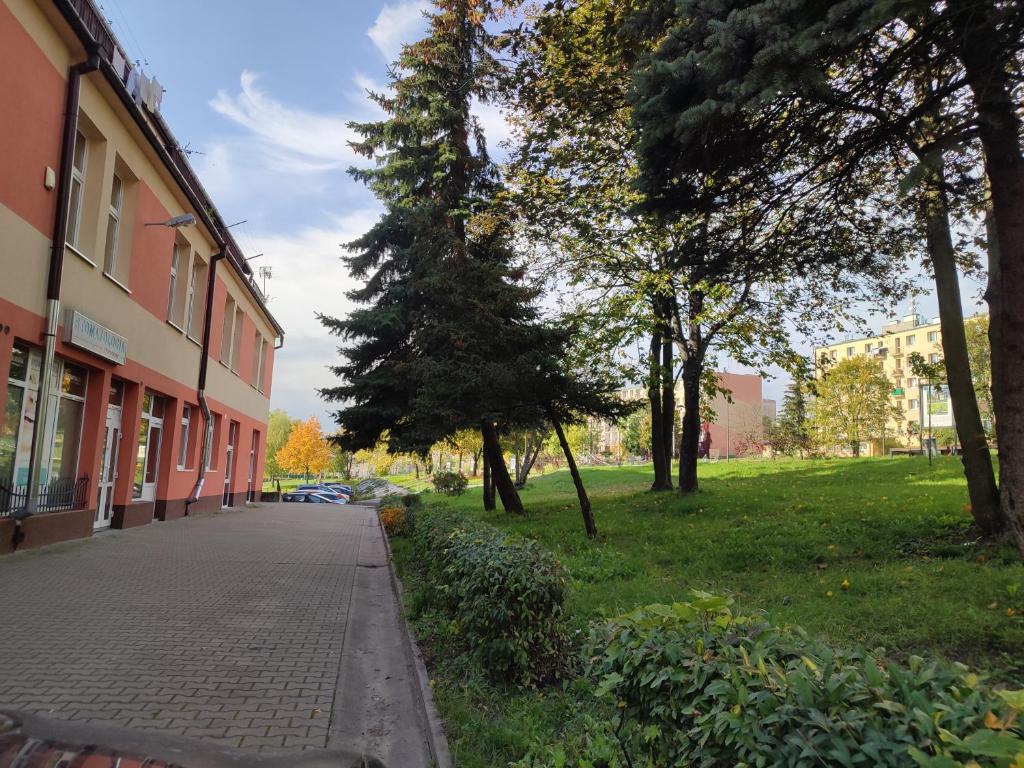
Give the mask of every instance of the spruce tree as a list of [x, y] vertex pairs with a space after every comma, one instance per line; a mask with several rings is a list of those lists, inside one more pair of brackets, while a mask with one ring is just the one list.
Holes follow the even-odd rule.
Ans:
[[519, 373], [532, 370], [557, 340], [537, 319], [534, 290], [523, 283], [515, 269], [509, 227], [489, 211], [498, 183], [479, 125], [470, 110], [473, 99], [486, 100], [496, 64], [491, 54], [492, 39], [484, 25], [492, 10], [485, 0], [437, 0], [429, 18], [430, 34], [405, 48], [390, 75], [390, 91], [370, 96], [386, 114], [383, 120], [351, 124], [362, 138], [353, 147], [376, 164], [371, 168], [352, 168], [353, 177], [366, 183], [386, 209], [374, 227], [347, 246], [354, 254], [344, 260], [353, 276], [366, 282], [347, 296], [359, 305], [346, 319], [320, 315], [323, 325], [343, 340], [342, 361], [331, 368], [342, 383], [320, 392], [326, 400], [342, 405], [334, 415], [343, 432], [342, 446], [351, 451], [371, 447], [384, 437], [393, 452], [426, 452], [430, 446], [464, 428], [480, 428], [498, 491], [507, 510], [523, 510], [500, 452], [495, 415], [506, 409], [500, 400], [517, 395], [509, 387]]
[[797, 376], [787, 389], [783, 401], [780, 415], [776, 426], [775, 433], [781, 442], [782, 452], [789, 454], [796, 452], [802, 459], [804, 454], [810, 448], [810, 442], [807, 418], [806, 386], [802, 379]]

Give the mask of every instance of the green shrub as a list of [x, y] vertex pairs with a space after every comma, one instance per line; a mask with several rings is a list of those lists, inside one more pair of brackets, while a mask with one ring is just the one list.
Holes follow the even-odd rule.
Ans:
[[464, 493], [468, 483], [468, 479], [460, 473], [454, 472], [438, 472], [433, 475], [432, 480], [436, 492], [450, 496], [456, 496]]
[[834, 650], [798, 630], [773, 627], [760, 617], [734, 615], [729, 599], [696, 592], [692, 602], [642, 607], [597, 629], [591, 635], [590, 670], [598, 682], [597, 692], [617, 708], [616, 722], [627, 750], [660, 766], [922, 766], [946, 768], [965, 766], [1024, 766], [1024, 747], [1017, 712], [1024, 703], [1024, 694], [994, 693], [961, 665], [910, 658], [907, 666], [882, 661], [863, 650]]
[[420, 507], [422, 504], [422, 499], [420, 495], [415, 493], [408, 493], [410, 494], [405, 494], [400, 497], [402, 502], [408, 510]]
[[567, 581], [565, 571], [553, 555], [533, 541], [520, 539], [491, 526], [449, 512], [428, 510], [418, 520], [412, 537], [416, 554], [426, 571], [430, 600], [452, 618], [456, 630], [466, 641], [490, 676], [530, 684], [548, 679], [560, 669], [566, 657], [566, 643], [562, 620]]

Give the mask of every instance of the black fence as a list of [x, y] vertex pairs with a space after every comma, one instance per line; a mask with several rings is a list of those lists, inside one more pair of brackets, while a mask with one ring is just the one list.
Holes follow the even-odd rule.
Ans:
[[[89, 481], [88, 475], [77, 480], [69, 479], [59, 480], [40, 486], [39, 498], [37, 512], [54, 512], [85, 508]], [[24, 509], [27, 505], [28, 485], [14, 486], [9, 487], [0, 483], [0, 518], [10, 517], [14, 512]]]

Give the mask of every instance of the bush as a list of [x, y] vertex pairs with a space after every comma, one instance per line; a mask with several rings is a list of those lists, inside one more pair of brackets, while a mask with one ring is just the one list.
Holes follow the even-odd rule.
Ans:
[[401, 496], [401, 501], [407, 509], [414, 509], [420, 507], [422, 503], [422, 499], [419, 494], [414, 493], [410, 493]]
[[460, 495], [465, 492], [468, 483], [468, 479], [460, 473], [452, 472], [440, 472], [434, 474], [432, 480], [436, 492], [450, 496], [455, 496]]
[[566, 573], [553, 554], [531, 541], [516, 538], [498, 529], [449, 512], [428, 510], [418, 521], [413, 537], [415, 551], [426, 572], [430, 599], [451, 617], [457, 629], [491, 677], [526, 683], [542, 682], [559, 670], [566, 657], [565, 633], [561, 622], [567, 585]]
[[386, 531], [389, 536], [398, 536], [405, 535], [408, 531], [408, 518], [406, 508], [390, 506], [381, 508], [379, 511], [381, 521]]
[[597, 694], [616, 704], [618, 724], [626, 749], [658, 766], [791, 766], [804, 765], [837, 766], [1024, 766], [1024, 745], [1016, 712], [1024, 705], [1022, 692], [995, 694], [962, 666], [910, 657], [907, 667], [881, 661], [863, 650], [836, 651], [796, 630], [773, 627], [762, 618], [733, 615], [728, 599], [697, 592], [692, 602], [647, 606], [615, 620], [591, 633], [591, 672], [598, 681]]

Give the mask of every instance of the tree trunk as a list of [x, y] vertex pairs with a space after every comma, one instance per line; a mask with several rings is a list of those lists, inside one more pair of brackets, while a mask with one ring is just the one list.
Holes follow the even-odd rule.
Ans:
[[534, 431], [527, 434], [524, 439], [524, 449], [521, 466], [517, 466], [516, 487], [520, 489], [524, 487], [527, 481], [529, 475], [539, 455], [539, 452], [543, 442], [544, 436], [540, 431]]
[[482, 455], [482, 449], [473, 452], [472, 469], [472, 476], [475, 477], [477, 476], [479, 467], [479, 463]]
[[1024, 156], [1020, 143], [1021, 127], [1009, 74], [1011, 63], [1003, 51], [992, 49], [1000, 36], [997, 19], [1000, 12], [994, 2], [982, 4], [966, 0], [950, 2], [958, 28], [955, 38], [959, 46], [958, 54], [965, 67], [966, 78], [974, 96], [998, 239], [998, 296], [1017, 299], [997, 301], [989, 323], [997, 329], [998, 349], [993, 347], [993, 387], [998, 435], [1001, 505], [1004, 520], [1024, 556], [1024, 303], [1021, 299], [1024, 294]]
[[703, 361], [691, 358], [684, 361], [682, 375], [684, 394], [684, 410], [682, 418], [678, 480], [680, 494], [688, 494], [698, 491], [697, 460], [700, 432], [700, 384]]
[[549, 418], [553, 426], [566, 459], [577, 493], [586, 534], [590, 538], [595, 538], [597, 534], [596, 524], [594, 520], [589, 500], [578, 469], [561, 425], [553, 413], [549, 411]]
[[653, 332], [650, 345], [648, 390], [651, 413], [651, 450], [654, 469], [654, 479], [650, 490], [659, 491], [672, 489], [670, 470], [665, 448], [664, 423], [662, 411], [663, 399], [661, 388], [660, 363], [659, 358], [662, 352], [662, 340], [660, 332]]
[[495, 505], [494, 489], [491, 477], [492, 474], [489, 459], [485, 450], [483, 453], [483, 502], [485, 511], [494, 511]]
[[995, 415], [999, 408], [998, 397], [994, 385], [1002, 366], [1002, 344], [998, 319], [1001, 315], [1000, 304], [1001, 298], [1000, 287], [998, 234], [993, 211], [989, 203], [985, 212], [986, 246], [988, 259], [987, 282], [984, 298], [989, 307], [989, 327], [988, 336], [990, 347], [991, 369], [991, 380], [989, 384], [989, 416], [992, 421], [993, 433], [998, 445], [998, 422]]
[[673, 344], [670, 330], [667, 330], [662, 340], [661, 385], [662, 407], [661, 405], [663, 439], [665, 454], [665, 477], [668, 489], [672, 489], [672, 463], [674, 451], [674, 428], [675, 406], [674, 377]]
[[482, 429], [485, 452], [490, 461], [490, 468], [492, 480], [506, 512], [512, 514], [524, 514], [524, 509], [520, 498], [505, 463], [496, 428], [491, 422], [484, 422]]
[[940, 164], [933, 172], [931, 181], [923, 191], [927, 247], [935, 275], [946, 376], [957, 433], [963, 449], [961, 457], [967, 482], [972, 514], [980, 530], [988, 536], [1004, 529], [999, 504], [999, 494], [971, 375], [954, 248], [951, 235], [947, 199], [943, 188], [944, 174]]

